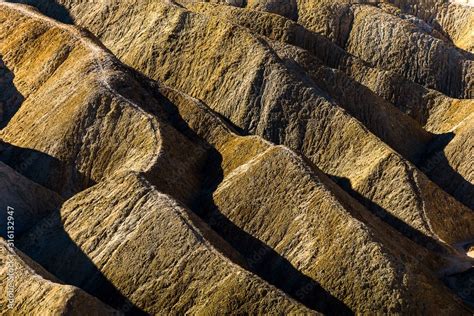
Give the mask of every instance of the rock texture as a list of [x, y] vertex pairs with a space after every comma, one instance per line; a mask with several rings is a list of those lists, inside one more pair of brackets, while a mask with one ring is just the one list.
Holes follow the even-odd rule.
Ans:
[[[15, 234], [20, 235], [36, 224], [39, 220], [55, 210], [60, 206], [63, 201], [61, 197], [55, 192], [53, 192], [39, 185], [24, 177], [8, 166], [0, 162], [0, 194], [2, 198], [2, 209], [4, 213], [7, 208], [15, 206], [15, 211], [17, 219], [15, 222]], [[5, 215], [0, 220], [0, 225], [6, 228], [7, 218]], [[6, 229], [1, 232], [2, 237], [6, 238]]]
[[[377, 4], [341, 0], [163, 1], [99, 1], [86, 4], [76, 0], [45, 1], [17, 0], [37, 7], [0, 2], [0, 192], [3, 215], [8, 206], [15, 208], [16, 254], [1, 240], [5, 259], [9, 253], [20, 267], [13, 314], [81, 314], [89, 304], [89, 313], [162, 314], [427, 314], [472, 315], [469, 282], [460, 282], [472, 269], [471, 249], [474, 237], [473, 102], [474, 66], [467, 25], [473, 21], [471, 8], [447, 3], [392, 1]], [[6, 285], [7, 265], [0, 266], [2, 290]]]
[[[311, 312], [259, 278], [235, 264], [229, 258], [239, 261], [238, 256], [194, 215], [170, 197], [159, 192], [147, 182], [145, 178], [136, 174], [128, 174], [101, 183], [75, 196], [64, 204], [59, 214], [54, 214], [44, 220], [54, 221], [53, 217], [60, 216], [62, 224], [46, 229], [33, 230], [20, 240], [20, 247], [46, 268], [66, 282], [77, 285], [123, 311], [144, 312], [153, 314], [168, 313], [268, 313], [313, 314]], [[214, 243], [223, 248], [222, 253], [216, 250]], [[62, 250], [60, 254], [56, 254], [58, 248]]]
[[[223, 179], [211, 195], [202, 197], [200, 201], [200, 213], [207, 222], [245, 256], [250, 267], [272, 282], [292, 291], [304, 302], [314, 301], [318, 283], [336, 297], [346, 297], [344, 303], [361, 313], [372, 313], [376, 311], [409, 313], [424, 308], [410, 301], [412, 296], [421, 297], [427, 293], [433, 294], [436, 282], [428, 272], [422, 269], [444, 266], [449, 257], [439, 257], [432, 252], [437, 246], [431, 242], [430, 250], [419, 247], [378, 219], [333, 183], [328, 177], [283, 146], [275, 146], [254, 137], [240, 137], [225, 127], [214, 114], [201, 105], [196, 106], [191, 102], [182, 103], [177, 96], [171, 98], [179, 107], [180, 114], [199, 135], [215, 146], [220, 155]], [[296, 273], [292, 272], [288, 281], [288, 263], [311, 278], [310, 286]], [[382, 265], [383, 269], [367, 267], [369, 259], [361, 259], [368, 255], [379, 258], [374, 265]], [[438, 308], [447, 311], [455, 307], [449, 303], [442, 303]], [[424, 284], [431, 284], [430, 291], [413, 294], [422, 288]], [[390, 287], [393, 292], [389, 295], [377, 290]], [[322, 241], [331, 235], [331, 245], [325, 245]], [[426, 298], [430, 303], [442, 299], [443, 293], [438, 299]], [[361, 288], [359, 284], [378, 284], [370, 287]], [[424, 253], [422, 257], [411, 257], [416, 253]], [[210, 130], [202, 130], [202, 126], [212, 126]], [[282, 262], [280, 256], [284, 257], [288, 262]]]
[[[473, 18], [474, 14], [472, 8], [472, 1], [454, 0], [456, 1], [446, 1], [426, 0], [419, 3], [411, 0], [407, 1], [394, 0], [389, 2], [394, 4], [404, 13], [414, 15], [422, 19], [433, 28], [447, 35], [453, 42], [457, 46], [472, 53], [474, 48], [474, 35], [472, 31], [474, 20]], [[470, 7], [466, 6], [467, 3]]]
[[[8, 7], [3, 12], [4, 18], [9, 14], [14, 15], [13, 23], [4, 23], [1, 48], [4, 62], [15, 65], [15, 74], [19, 82], [17, 88], [25, 99], [9, 123], [0, 133], [3, 140], [9, 144], [3, 151], [3, 159], [38, 183], [67, 197], [99, 181], [106, 176], [125, 170], [158, 172], [165, 173], [172, 170], [170, 163], [176, 163], [175, 159], [182, 161], [180, 169], [172, 171], [175, 175], [180, 172], [189, 176], [182, 180], [170, 178], [159, 185], [166, 191], [165, 186], [177, 194], [181, 190], [183, 201], [198, 181], [189, 170], [199, 165], [200, 152], [192, 150], [195, 146], [166, 124], [161, 125], [158, 117], [147, 112], [146, 102], [151, 105], [157, 102], [148, 96], [134, 76], [93, 39], [89, 38], [84, 31], [58, 24], [29, 10], [22, 14]], [[179, 151], [181, 147], [190, 153], [185, 157]], [[138, 106], [138, 102], [144, 103], [144, 109]], [[60, 123], [55, 123], [59, 117], [63, 118]]]
[[[141, 25], [143, 15], [130, 15], [126, 2], [113, 12], [116, 18], [112, 20], [97, 17], [112, 11], [112, 3], [96, 5], [94, 16], [81, 11], [83, 7], [73, 6], [70, 12], [76, 12], [83, 20], [78, 22], [100, 35], [105, 44], [127, 63], [149, 75], [204, 101], [213, 109], [229, 119], [240, 128], [301, 152], [326, 173], [341, 179], [346, 183], [346, 189], [354, 192], [364, 203], [375, 211], [381, 207], [390, 214], [409, 223], [413, 227], [437, 239], [449, 242], [470, 238], [472, 234], [472, 212], [434, 185], [410, 163], [367, 130], [366, 126], [350, 115], [305, 73], [296, 67], [289, 68], [265, 39], [257, 36], [246, 29], [215, 16], [198, 13], [164, 2], [145, 2], [142, 6], [145, 12], [151, 12], [160, 19], [141, 29], [142, 38], [135, 35], [132, 28], [126, 33], [120, 33], [122, 21], [127, 18], [129, 25]], [[406, 140], [419, 140], [418, 144], [411, 144], [411, 150], [396, 149], [402, 152], [410, 151], [415, 157], [406, 157], [416, 163], [416, 153], [423, 144], [423, 132], [419, 131], [420, 138], [398, 135], [399, 142], [406, 145]], [[451, 218], [459, 217], [447, 231], [449, 223], [432, 224], [430, 217], [447, 215]], [[160, 33], [155, 32], [156, 27], [162, 28], [157, 24], [166, 25]], [[455, 222], [467, 227], [454, 230]], [[407, 118], [407, 127], [414, 123]], [[203, 52], [198, 47], [208, 47]], [[246, 47], [252, 47], [250, 54]], [[402, 133], [409, 128], [401, 128]]]
[[[20, 313], [26, 315], [82, 315], [86, 313], [90, 315], [116, 315], [117, 311], [113, 309], [76, 287], [62, 283], [36, 263], [22, 253], [17, 250], [13, 251], [8, 247], [6, 241], [0, 237], [0, 261], [2, 264], [0, 269], [1, 275], [0, 280], [1, 290], [0, 305], [2, 309], [2, 315], [17, 315]], [[8, 301], [8, 290], [11, 286], [15, 292], [15, 298], [13, 303]], [[14, 279], [8, 279], [7, 274], [14, 275]], [[13, 309], [8, 307], [9, 304], [13, 304]], [[13, 269], [13, 274], [9, 269]], [[12, 287], [10, 281], [14, 284]]]

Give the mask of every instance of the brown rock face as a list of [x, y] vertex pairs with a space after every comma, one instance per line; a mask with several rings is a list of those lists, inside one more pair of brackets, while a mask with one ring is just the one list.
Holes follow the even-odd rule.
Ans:
[[473, 8], [434, 1], [387, 1], [383, 2], [307, 0], [193, 1], [189, 0], [97, 1], [60, 0], [56, 1], [17, 0], [35, 6], [0, 2], [0, 194], [1, 198], [0, 279], [2, 315], [113, 314], [230, 314], [289, 315], [412, 314], [471, 315], [474, 300], [468, 280], [473, 271], [472, 244], [474, 237], [473, 101], [474, 67], [470, 28], [474, 20]]
[[252, 9], [264, 11], [281, 15], [290, 18], [296, 18], [297, 14], [297, 1], [295, 0], [290, 1], [284, 0], [249, 0], [247, 6], [247, 7]]

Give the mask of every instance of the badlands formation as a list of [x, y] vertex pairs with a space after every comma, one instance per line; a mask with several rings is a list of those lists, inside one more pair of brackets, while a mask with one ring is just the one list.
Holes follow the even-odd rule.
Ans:
[[0, 313], [7, 315], [169, 315], [276, 314], [307, 315], [395, 314], [472, 315], [474, 306], [474, 9], [467, 4], [436, 0], [351, 1], [347, 0], [118, 0], [96, 1], [72, 0], [0, 0], [0, 190], [2, 213], [0, 219]]

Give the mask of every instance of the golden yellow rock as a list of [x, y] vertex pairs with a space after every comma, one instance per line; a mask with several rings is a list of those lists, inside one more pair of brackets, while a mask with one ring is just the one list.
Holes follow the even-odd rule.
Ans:
[[[474, 237], [473, 116], [473, 57], [469, 51], [473, 8], [434, 1], [387, 1], [375, 4], [368, 1], [324, 0], [97, 1], [86, 4], [76, 0], [43, 1], [17, 0], [38, 7], [0, 2], [0, 193], [3, 210], [15, 208], [15, 255], [0, 238], [1, 261], [12, 257], [18, 265], [15, 305], [9, 314], [195, 314], [202, 315], [237, 314], [422, 314], [471, 315], [474, 298], [467, 282], [473, 273], [472, 242]], [[2, 290], [8, 286], [8, 265], [0, 265]], [[8, 292], [0, 300], [7, 304]]]

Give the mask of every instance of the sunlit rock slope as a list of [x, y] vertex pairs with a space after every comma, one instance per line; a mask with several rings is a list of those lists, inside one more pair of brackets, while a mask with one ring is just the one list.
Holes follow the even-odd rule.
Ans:
[[[473, 8], [441, 1], [393, 1], [265, 0], [233, 1], [148, 0], [138, 1], [20, 0], [0, 2], [0, 190], [2, 213], [15, 208], [15, 249], [9, 248], [2, 229], [1, 290], [9, 286], [9, 259], [17, 265], [15, 306], [7, 314], [80, 314], [87, 310], [98, 315], [111, 313], [142, 314], [418, 314], [471, 315], [474, 296], [466, 282], [453, 282], [472, 274], [473, 259], [467, 255], [474, 239], [473, 111], [474, 63], [472, 49]], [[0, 300], [0, 304], [7, 305], [7, 292]], [[0, 224], [7, 225], [5, 215]]]

